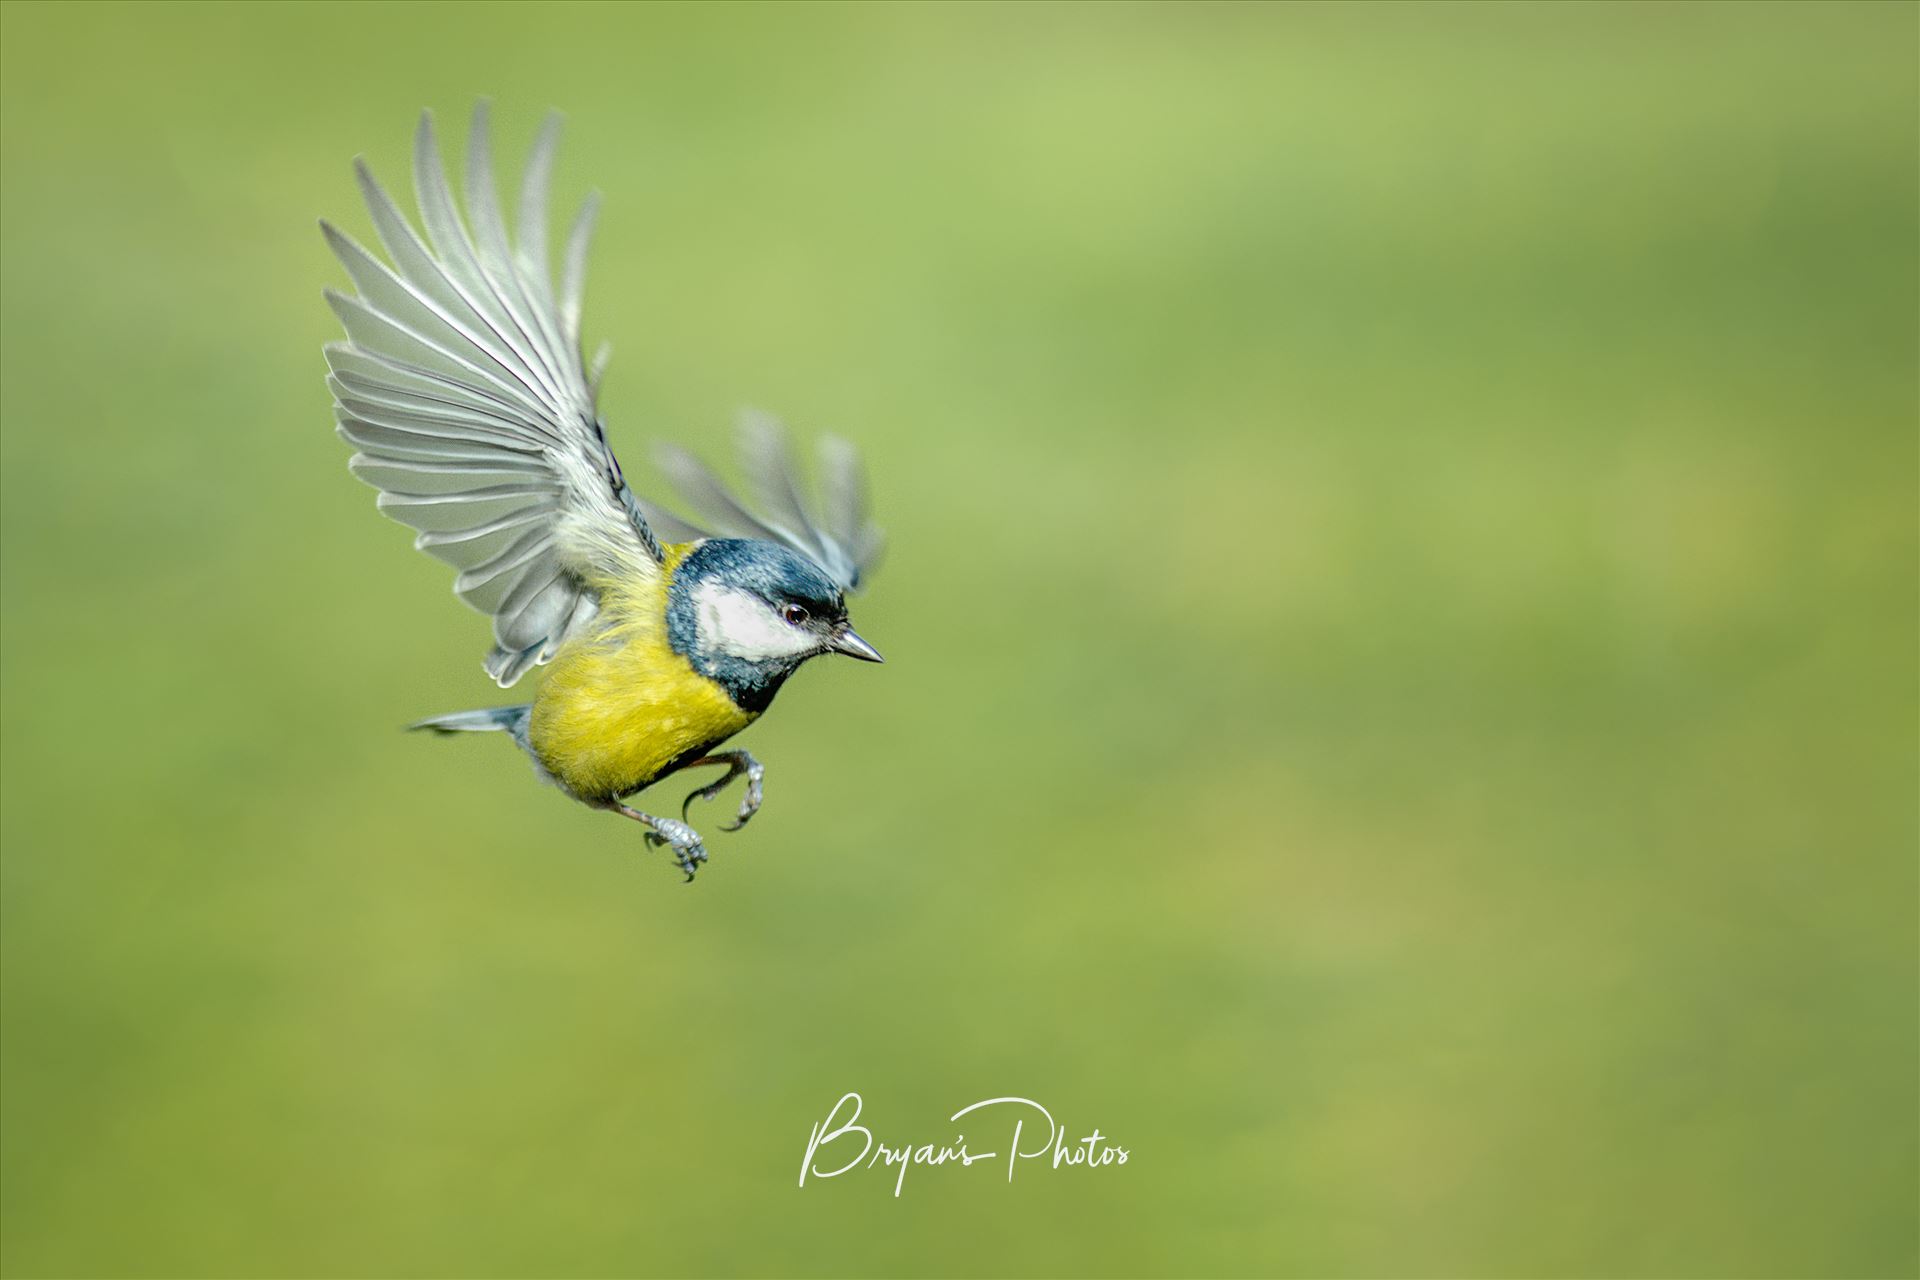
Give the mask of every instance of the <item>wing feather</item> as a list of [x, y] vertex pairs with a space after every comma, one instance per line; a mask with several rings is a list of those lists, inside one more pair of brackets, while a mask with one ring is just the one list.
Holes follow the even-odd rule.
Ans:
[[424, 290], [402, 279], [349, 237], [323, 221], [322, 229], [347, 271], [366, 306], [414, 339], [457, 361], [464, 368], [531, 413], [544, 419], [548, 403], [530, 388], [529, 375], [488, 347], [474, 329], [453, 313], [459, 310], [437, 302]]
[[417, 369], [412, 369], [342, 343], [330, 343], [324, 348], [332, 375], [351, 388], [385, 394], [390, 399], [416, 401], [425, 409], [453, 406], [489, 416], [522, 430], [550, 435], [551, 428], [483, 389], [470, 386]]
[[358, 449], [348, 466], [380, 491], [379, 509], [417, 529], [416, 545], [454, 567], [459, 598], [492, 617], [495, 643], [485, 666], [502, 685], [511, 684], [593, 619], [598, 605], [592, 582], [614, 576], [659, 574], [664, 556], [606, 441], [580, 347], [579, 310], [596, 199], [587, 201], [568, 239], [562, 301], [556, 307], [547, 260], [547, 198], [559, 130], [557, 116], [544, 122], [522, 179], [517, 240], [509, 234], [497, 195], [486, 104], [475, 109], [465, 173], [465, 216], [456, 206], [429, 115], [423, 115], [414, 143], [414, 177], [424, 239], [363, 163], [355, 169], [388, 264], [327, 222], [321, 230], [354, 286], [354, 295], [326, 291], [348, 339], [326, 347], [339, 433]]
[[797, 470], [785, 431], [777, 421], [762, 412], [748, 411], [741, 416], [741, 464], [756, 492], [762, 509], [771, 513], [781, 526], [817, 562], [823, 563], [831, 558], [823, 537], [802, 502], [796, 484]]
[[341, 437], [363, 449], [406, 459], [435, 460], [485, 461], [502, 449], [537, 457], [536, 453], [465, 435], [443, 434], [403, 429], [374, 423], [362, 416], [359, 409], [349, 404], [357, 418], [337, 428]]
[[[548, 252], [548, 229], [547, 218], [552, 169], [558, 146], [560, 120], [557, 113], [550, 113], [543, 123], [524, 170], [517, 224], [517, 262], [522, 278], [537, 292], [539, 302], [551, 313], [553, 299]], [[567, 346], [567, 334], [558, 334], [562, 346]]]
[[510, 509], [504, 514], [467, 527], [448, 530], [424, 530], [415, 538], [416, 546], [464, 567], [465, 561], [455, 561], [454, 556], [470, 554], [454, 551], [457, 546], [517, 529], [543, 519], [544, 515], [537, 507], [521, 506]]
[[794, 545], [794, 538], [749, 511], [708, 467], [690, 453], [672, 444], [662, 443], [653, 450], [656, 464], [709, 527], [720, 536], [764, 539]]
[[[496, 327], [496, 322], [472, 303], [412, 227], [363, 162], [355, 162], [363, 193], [382, 243], [398, 269], [397, 274], [438, 307], [442, 315], [458, 325], [494, 368], [517, 384], [522, 391], [531, 393], [535, 378]], [[535, 393], [535, 403], [542, 403]]]
[[525, 328], [558, 395], [570, 394], [584, 382], [577, 348], [569, 353], [550, 309], [519, 268], [519, 257], [510, 244], [493, 174], [488, 103], [480, 101], [472, 117], [467, 166], [467, 206], [474, 231], [472, 243], [491, 280], [496, 282], [511, 315]]
[[565, 257], [562, 296], [560, 312], [566, 339], [577, 347], [579, 341], [587, 254], [599, 210], [600, 198], [598, 192], [590, 193], [577, 215], [570, 231]]
[[376, 503], [381, 511], [421, 531], [421, 535], [469, 530], [506, 514], [532, 510], [543, 521], [549, 520], [554, 491], [550, 487], [508, 483], [452, 494], [422, 494], [383, 492]]
[[402, 404], [375, 394], [363, 393], [341, 385], [334, 387], [337, 402], [352, 414], [358, 424], [370, 424], [408, 433], [421, 433], [523, 452], [538, 452], [544, 447], [540, 438], [503, 420], [470, 414], [454, 409]]
[[569, 406], [570, 395], [541, 377], [543, 371], [524, 318], [515, 315], [506, 300], [509, 284], [492, 277], [483, 267], [456, 208], [441, 156], [430, 113], [424, 114], [416, 134], [414, 165], [417, 205], [442, 269], [468, 304], [480, 315], [511, 351], [528, 374], [530, 393], [558, 407]]
[[694, 513], [687, 518], [648, 502], [641, 504], [649, 522], [673, 531], [672, 536], [721, 536], [775, 540], [813, 559], [844, 590], [857, 591], [876, 563], [884, 540], [867, 513], [865, 476], [858, 454], [845, 442], [830, 437], [822, 442], [822, 499], [811, 503], [804, 495], [808, 489], [782, 423], [767, 415], [751, 411], [741, 416], [741, 463], [757, 500], [757, 509], [733, 493], [704, 463], [673, 445], [660, 445], [654, 450], [655, 462]]

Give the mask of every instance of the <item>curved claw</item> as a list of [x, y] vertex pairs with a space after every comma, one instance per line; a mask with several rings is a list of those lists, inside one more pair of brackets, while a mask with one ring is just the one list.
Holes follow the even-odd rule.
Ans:
[[742, 801], [735, 822], [721, 824], [721, 829], [729, 832], [738, 831], [753, 817], [762, 804], [764, 767], [747, 752], [724, 753], [693, 762], [692, 766], [726, 762], [729, 766], [727, 772], [714, 782], [688, 794], [683, 804], [682, 821], [689, 817], [692, 804], [696, 799], [713, 801], [736, 777], [744, 775], [747, 781]]
[[691, 805], [697, 799], [711, 801], [727, 786], [740, 770], [736, 768], [732, 768], [713, 783], [690, 792], [683, 803], [682, 822], [689, 818]]
[[721, 824], [721, 829], [730, 832], [741, 830], [758, 810], [763, 802], [762, 769], [756, 762], [746, 769], [747, 783], [736, 821]]

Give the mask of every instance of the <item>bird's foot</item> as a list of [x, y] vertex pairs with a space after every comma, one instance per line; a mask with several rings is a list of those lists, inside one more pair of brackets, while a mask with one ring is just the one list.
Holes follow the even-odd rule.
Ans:
[[687, 881], [691, 882], [699, 865], [708, 861], [708, 856], [698, 832], [686, 824], [672, 819], [654, 818], [646, 834], [648, 845], [656, 847], [664, 845], [670, 849], [678, 867], [684, 874]]
[[722, 825], [721, 830], [738, 831], [751, 819], [761, 806], [763, 799], [764, 766], [745, 750], [713, 754], [691, 762], [687, 767], [724, 763], [728, 765], [728, 771], [714, 782], [689, 794], [683, 804], [683, 820], [687, 817], [694, 799], [713, 800], [737, 777], [746, 776], [746, 787], [736, 821]]
[[644, 838], [649, 847], [669, 847], [677, 865], [684, 874], [688, 883], [692, 881], [699, 866], [709, 859], [700, 836], [694, 829], [681, 821], [650, 815], [616, 802], [610, 806], [623, 815], [642, 824], [645, 829]]

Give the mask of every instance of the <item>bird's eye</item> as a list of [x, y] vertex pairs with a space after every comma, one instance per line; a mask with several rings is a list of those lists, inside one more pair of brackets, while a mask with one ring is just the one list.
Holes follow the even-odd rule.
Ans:
[[797, 604], [789, 604], [783, 606], [782, 615], [787, 624], [797, 627], [808, 621], [810, 615], [805, 608]]

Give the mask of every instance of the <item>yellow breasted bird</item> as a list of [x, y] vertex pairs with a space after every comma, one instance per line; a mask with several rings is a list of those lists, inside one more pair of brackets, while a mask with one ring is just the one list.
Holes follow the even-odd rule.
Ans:
[[[424, 241], [361, 162], [356, 172], [391, 268], [324, 220], [320, 225], [358, 294], [326, 293], [348, 336], [326, 348], [339, 433], [358, 449], [349, 468], [380, 491], [379, 509], [420, 531], [414, 545], [456, 567], [455, 594], [492, 619], [494, 642], [484, 667], [505, 688], [538, 664], [552, 664], [532, 703], [440, 715], [413, 726], [442, 732], [505, 731], [533, 760], [538, 773], [577, 799], [642, 823], [649, 845], [667, 845], [689, 880], [708, 853], [685, 817], [694, 798], [712, 799], [737, 776], [747, 780], [735, 830], [760, 807], [763, 768], [747, 751], [714, 749], [762, 715], [785, 680], [810, 657], [834, 652], [877, 663], [881, 656], [850, 627], [844, 597], [871, 567], [881, 541], [866, 512], [864, 477], [852, 448], [831, 438], [822, 442], [819, 499], [808, 502], [783, 430], [769, 419], [749, 416], [743, 427], [743, 465], [758, 502], [749, 507], [688, 453], [662, 448], [657, 462], [698, 516], [698, 524], [635, 496], [613, 454], [595, 405], [605, 350], [587, 367], [579, 340], [585, 257], [598, 202], [590, 197], [571, 228], [557, 295], [549, 271], [545, 212], [559, 117], [547, 119], [525, 167], [515, 237], [510, 244], [494, 183], [486, 103], [472, 117], [462, 219], [444, 170], [430, 115], [420, 121], [413, 159]], [[724, 776], [688, 796], [679, 821], [630, 808], [623, 799], [683, 768], [726, 764]]]

